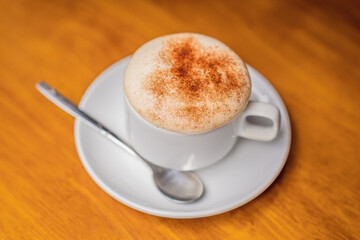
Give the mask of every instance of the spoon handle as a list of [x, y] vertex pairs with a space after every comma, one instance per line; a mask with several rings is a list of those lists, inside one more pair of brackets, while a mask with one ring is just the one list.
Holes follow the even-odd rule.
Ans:
[[63, 110], [77, 119], [81, 120], [81, 121], [109, 139], [114, 142], [128, 152], [134, 156], [139, 156], [126, 142], [116, 135], [103, 125], [90, 116], [86, 113], [79, 109], [77, 105], [76, 105], [45, 82], [40, 82], [36, 84], [36, 88], [48, 99]]

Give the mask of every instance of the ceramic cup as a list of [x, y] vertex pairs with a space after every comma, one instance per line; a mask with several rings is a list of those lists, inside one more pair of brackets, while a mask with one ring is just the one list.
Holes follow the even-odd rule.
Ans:
[[186, 171], [199, 169], [209, 166], [222, 159], [233, 147], [239, 137], [260, 141], [271, 141], [277, 136], [280, 122], [280, 114], [278, 108], [271, 104], [262, 102], [249, 101], [244, 111], [235, 119], [220, 127], [204, 133], [198, 134], [190, 134], [174, 132], [163, 129], [153, 125], [136, 112], [127, 99], [125, 93], [123, 93], [128, 116], [127, 126], [130, 143], [136, 151], [149, 161], [161, 167]]

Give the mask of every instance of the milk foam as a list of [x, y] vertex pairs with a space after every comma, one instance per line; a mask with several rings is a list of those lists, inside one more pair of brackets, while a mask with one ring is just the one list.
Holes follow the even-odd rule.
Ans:
[[158, 127], [175, 132], [196, 134], [210, 131], [227, 123], [239, 115], [245, 108], [251, 94], [251, 83], [246, 66], [239, 56], [223, 43], [213, 38], [204, 35], [188, 33], [179, 33], [156, 38], [141, 46], [133, 55], [126, 69], [124, 77], [124, 85], [125, 93], [132, 107], [146, 120]]

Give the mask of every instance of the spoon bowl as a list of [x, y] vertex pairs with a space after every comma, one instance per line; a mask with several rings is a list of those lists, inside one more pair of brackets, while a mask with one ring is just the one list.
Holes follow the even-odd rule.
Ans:
[[203, 195], [204, 191], [203, 185], [199, 178], [194, 174], [190, 172], [179, 171], [170, 169], [161, 168], [156, 166], [152, 166], [154, 180], [158, 188], [164, 195], [168, 197], [175, 202], [182, 203], [190, 203], [195, 201]]

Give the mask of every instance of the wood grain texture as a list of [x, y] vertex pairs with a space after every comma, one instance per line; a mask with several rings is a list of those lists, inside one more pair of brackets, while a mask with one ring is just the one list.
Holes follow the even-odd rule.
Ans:
[[[227, 1], [90, 1], [45, 1], [0, 0], [0, 239], [238, 239], [360, 239], [360, 51], [360, 1], [355, 1]], [[230, 46], [248, 63], [264, 74], [278, 90], [287, 105], [292, 122], [293, 139], [291, 152], [284, 170], [274, 184], [259, 197], [242, 207], [220, 215], [201, 219], [178, 220], [155, 217], [134, 210], [114, 200], [99, 188], [88, 175], [79, 160], [73, 140], [73, 119], [44, 99], [33, 87], [42, 78], [77, 102], [94, 78], [109, 65], [133, 52], [141, 44], [157, 36], [183, 31], [203, 33], [218, 38]]]

